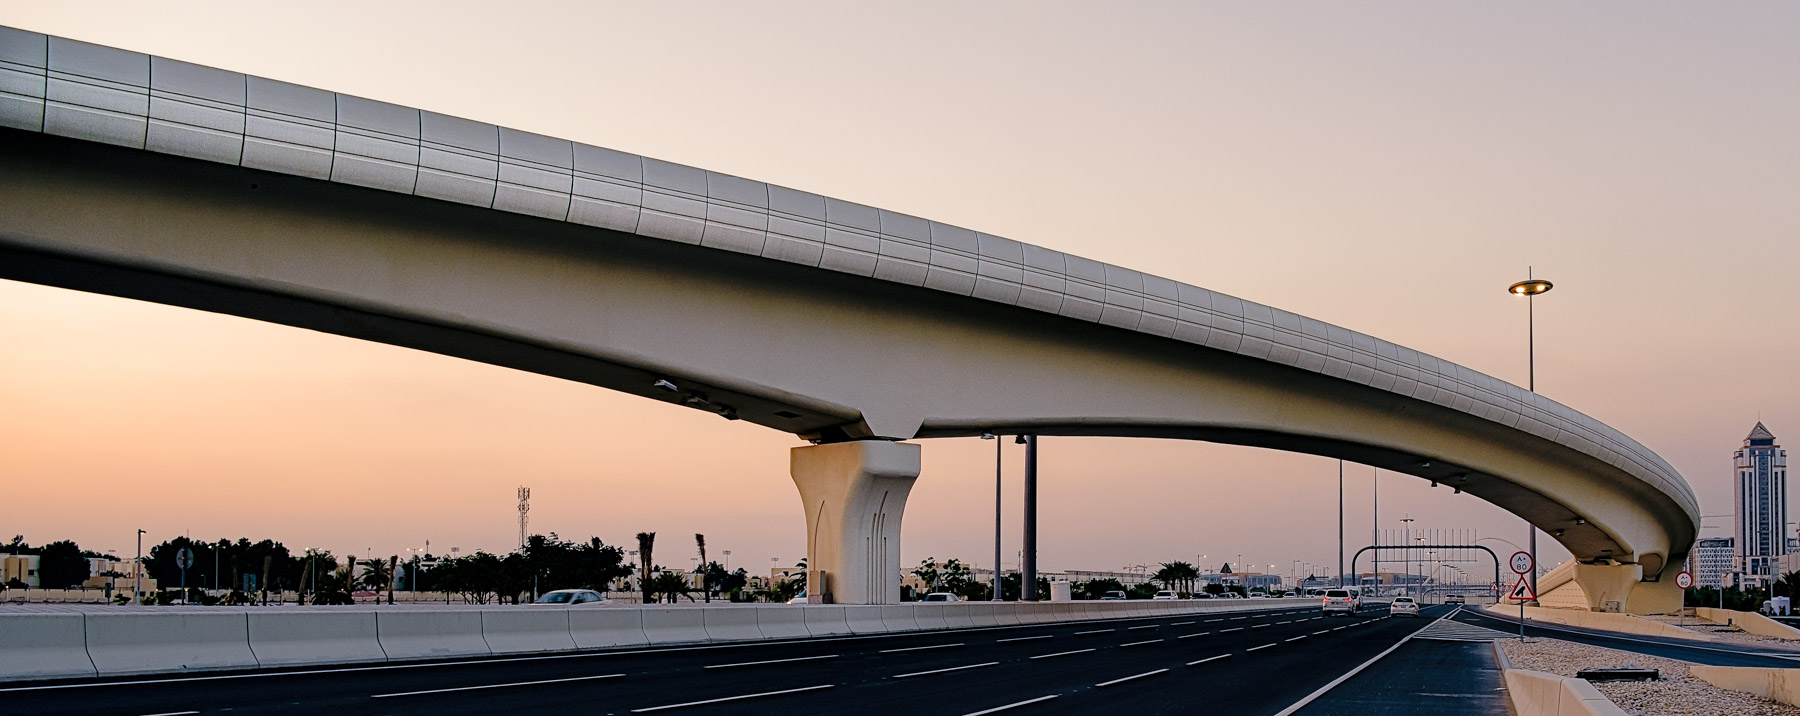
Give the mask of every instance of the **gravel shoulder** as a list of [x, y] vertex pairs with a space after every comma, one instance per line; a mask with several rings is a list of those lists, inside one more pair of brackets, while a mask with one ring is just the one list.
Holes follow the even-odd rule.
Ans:
[[1551, 639], [1534, 638], [1524, 644], [1515, 639], [1498, 640], [1513, 668], [1534, 670], [1572, 677], [1582, 668], [1631, 667], [1659, 669], [1661, 681], [1599, 683], [1593, 684], [1599, 691], [1628, 713], [1638, 716], [1667, 716], [1692, 714], [1748, 716], [1800, 716], [1800, 708], [1762, 699], [1750, 694], [1722, 689], [1689, 675], [1686, 662]]
[[1770, 645], [1795, 646], [1800, 645], [1800, 640], [1786, 639], [1750, 634], [1738, 627], [1716, 624], [1694, 617], [1678, 617], [1663, 615], [1647, 617], [1648, 618], [1696, 633], [1715, 637], [1722, 642], [1752, 645]]

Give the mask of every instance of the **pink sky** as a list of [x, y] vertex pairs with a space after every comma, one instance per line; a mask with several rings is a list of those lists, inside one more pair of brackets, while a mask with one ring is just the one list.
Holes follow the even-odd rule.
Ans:
[[[1538, 388], [1646, 443], [1688, 476], [1707, 515], [1730, 512], [1729, 454], [1760, 417], [1779, 438], [1800, 442], [1800, 389], [1795, 380], [1800, 164], [1800, 10], [1785, 4], [1523, 3], [1484, 7], [1405, 3], [1322, 6], [1144, 4], [1126, 8], [1047, 4], [715, 5], [684, 15], [644, 5], [543, 4], [498, 14], [488, 4], [308, 3], [284, 12], [242, 3], [0, 3], [0, 22], [599, 144], [917, 214], [1179, 279], [1362, 330], [1523, 384], [1525, 307], [1503, 291], [1531, 265], [1558, 285], [1538, 306]], [[515, 486], [534, 487], [533, 529], [623, 543], [641, 529], [661, 534], [663, 562], [677, 567], [694, 531], [745, 567], [798, 559], [805, 534], [785, 459], [795, 437], [585, 386], [428, 354], [181, 309], [0, 281], [0, 480], [8, 507], [0, 532], [129, 552], [132, 534], [275, 537], [292, 546], [386, 555], [414, 546], [508, 549], [516, 537]], [[1335, 462], [1314, 457], [1197, 443], [1067, 438], [1044, 441], [1042, 560], [1047, 567], [1100, 569], [1171, 559], [1330, 563], [1335, 547]], [[991, 560], [991, 443], [928, 440], [924, 472], [908, 506], [904, 556]], [[1487, 504], [1390, 473], [1383, 478], [1383, 526], [1469, 527], [1522, 543], [1523, 525]], [[1351, 546], [1368, 541], [1370, 469], [1351, 466]], [[1016, 473], [1008, 477], [1008, 562], [1017, 548]]]

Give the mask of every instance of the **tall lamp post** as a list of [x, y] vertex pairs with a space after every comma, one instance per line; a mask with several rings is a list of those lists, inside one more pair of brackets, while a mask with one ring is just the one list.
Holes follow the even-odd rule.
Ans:
[[[1528, 308], [1528, 390], [1535, 393], [1535, 346], [1534, 301], [1536, 295], [1546, 293], [1554, 287], [1550, 281], [1533, 279], [1531, 267], [1528, 267], [1528, 279], [1511, 284], [1508, 290], [1512, 295], [1526, 297]], [[1529, 539], [1528, 548], [1533, 564], [1529, 577], [1532, 593], [1536, 595], [1538, 586], [1537, 553], [1536, 555], [1537, 528], [1528, 522]]]

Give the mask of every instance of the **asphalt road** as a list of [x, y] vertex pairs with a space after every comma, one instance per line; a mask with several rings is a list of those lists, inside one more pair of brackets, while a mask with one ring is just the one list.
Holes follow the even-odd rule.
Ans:
[[1510, 716], [1512, 712], [1491, 642], [1438, 641], [1414, 639], [1297, 712], [1297, 716], [1398, 716], [1414, 714], [1454, 714], [1458, 716]]
[[[1551, 638], [1706, 665], [1793, 668], [1800, 667], [1800, 651], [1723, 642], [1704, 642], [1648, 636], [1614, 634], [1527, 621], [1526, 636]], [[1453, 618], [1458, 621], [1514, 634], [1520, 632], [1517, 618], [1498, 617], [1473, 609], [1464, 609]]]
[[[1078, 712], [1189, 713], [1199, 707], [1246, 715], [1280, 713], [1428, 624], [1432, 619], [1389, 619], [1381, 608], [1353, 619], [1323, 617], [1316, 607], [1250, 612], [813, 640], [275, 671], [227, 672], [190, 676], [84, 680], [0, 688], [0, 702], [10, 714], [209, 714], [223, 711], [315, 714], [454, 713], [765, 713], [772, 709], [810, 713], [898, 714], [1051, 713]], [[1429, 618], [1449, 611], [1439, 607], [1426, 610]]]

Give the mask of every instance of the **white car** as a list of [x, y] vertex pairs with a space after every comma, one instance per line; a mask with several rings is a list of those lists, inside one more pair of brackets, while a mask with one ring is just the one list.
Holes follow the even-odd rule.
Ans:
[[1338, 613], [1343, 613], [1354, 618], [1360, 610], [1360, 597], [1351, 591], [1343, 589], [1332, 589], [1326, 591], [1321, 603], [1324, 616], [1331, 616]]
[[1195, 592], [1188, 598], [1193, 599], [1215, 599], [1214, 595], [1206, 592]]
[[921, 600], [923, 602], [957, 602], [962, 600], [956, 594], [944, 592], [926, 594]]
[[610, 602], [605, 597], [595, 590], [581, 589], [563, 589], [545, 593], [532, 603], [532, 605], [559, 606], [571, 606], [589, 604], [605, 604]]
[[1394, 616], [1408, 616], [1415, 617], [1419, 615], [1420, 607], [1419, 603], [1413, 597], [1405, 596], [1394, 597], [1390, 605], [1390, 614]]
[[1160, 590], [1153, 595], [1152, 600], [1175, 600], [1179, 599], [1178, 594], [1172, 590]]

